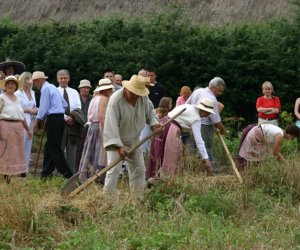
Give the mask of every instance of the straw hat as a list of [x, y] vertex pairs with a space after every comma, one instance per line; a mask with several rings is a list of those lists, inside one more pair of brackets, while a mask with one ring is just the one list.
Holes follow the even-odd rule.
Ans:
[[200, 101], [200, 104], [194, 106], [197, 108], [201, 110], [207, 111], [208, 112], [212, 114], [217, 114], [214, 111], [214, 103], [211, 99], [207, 98], [205, 98]]
[[106, 78], [99, 80], [99, 82], [98, 87], [93, 91], [96, 92], [108, 89], [113, 89], [114, 87], [111, 83], [111, 81], [107, 78]]
[[32, 76], [32, 80], [41, 79], [46, 79], [49, 77], [45, 76], [44, 72], [38, 71], [34, 71], [36, 72], [33, 72]]
[[87, 87], [91, 88], [91, 84], [89, 80], [85, 79], [84, 79], [82, 80], [81, 80], [79, 85], [78, 88], [79, 89], [83, 87]]
[[141, 76], [135, 75], [133, 75], [129, 81], [124, 81], [123, 80], [122, 85], [131, 92], [139, 96], [147, 96], [149, 93], [149, 91], [146, 86], [149, 82], [149, 78]]
[[24, 71], [25, 67], [24, 63], [23, 63], [19, 61], [13, 61], [8, 58], [7, 58], [5, 62], [1, 62], [0, 65], [0, 71], [4, 71], [4, 69], [11, 66], [14, 67], [14, 74], [20, 74]]
[[18, 86], [17, 89], [22, 89], [23, 87], [23, 83], [20, 81], [14, 76], [9, 76], [4, 79], [6, 80], [1, 80], [0, 83], [0, 89], [6, 90], [5, 85], [8, 81], [13, 81], [18, 84], [16, 85]]

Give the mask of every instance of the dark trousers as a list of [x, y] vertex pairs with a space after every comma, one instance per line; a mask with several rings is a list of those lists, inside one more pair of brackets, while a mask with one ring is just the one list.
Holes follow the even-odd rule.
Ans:
[[61, 150], [61, 145], [62, 141], [64, 128], [65, 127], [64, 114], [53, 114], [48, 116], [47, 115], [46, 134], [47, 138], [44, 149], [44, 157], [42, 175], [41, 173], [42, 178], [51, 176], [56, 167], [58, 172], [62, 174], [66, 178], [71, 178], [72, 174], [65, 157], [62, 148]]

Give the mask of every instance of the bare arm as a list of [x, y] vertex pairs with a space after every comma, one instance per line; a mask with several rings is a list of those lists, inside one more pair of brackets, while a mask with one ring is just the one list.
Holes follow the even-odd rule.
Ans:
[[0, 98], [0, 112], [1, 114], [4, 104], [3, 100]]
[[257, 110], [259, 112], [267, 114], [274, 114], [279, 113], [279, 109], [277, 108], [268, 108], [258, 107]]
[[299, 111], [300, 103], [300, 98], [297, 98], [296, 102], [295, 103], [294, 109], [294, 113], [298, 120], [300, 120], [300, 115]]
[[225, 135], [226, 134], [226, 130], [222, 122], [218, 122], [220, 123], [216, 123], [214, 124], [215, 128], [219, 129], [220, 133], [220, 134]]
[[280, 163], [285, 163], [286, 161], [282, 154], [280, 152], [281, 147], [283, 139], [283, 136], [280, 134], [276, 134], [275, 137], [275, 141], [273, 149], [273, 153], [274, 155]]
[[32, 134], [30, 130], [29, 129], [29, 128], [25, 119], [23, 121], [22, 119], [22, 124], [25, 130], [27, 131], [29, 139], [33, 138], [32, 137]]
[[99, 103], [98, 116], [99, 114], [99, 127], [100, 125], [102, 129], [104, 127], [105, 117], [106, 110], [108, 102], [108, 98], [104, 96], [101, 96], [101, 99]]

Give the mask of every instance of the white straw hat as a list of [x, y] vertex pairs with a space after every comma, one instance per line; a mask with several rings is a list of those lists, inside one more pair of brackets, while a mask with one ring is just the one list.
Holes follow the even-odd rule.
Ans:
[[111, 81], [107, 78], [106, 78], [99, 80], [99, 82], [98, 87], [93, 91], [95, 92], [104, 90], [109, 89], [114, 89], [114, 87], [111, 83]]
[[81, 80], [79, 85], [78, 88], [79, 89], [83, 87], [87, 87], [91, 88], [91, 84], [89, 80], [85, 79], [84, 79], [82, 80]]
[[33, 72], [32, 76], [32, 80], [41, 79], [46, 79], [49, 77], [45, 76], [44, 72], [38, 71], [34, 71], [36, 72]]
[[208, 112], [212, 114], [217, 114], [214, 111], [214, 103], [211, 99], [207, 98], [203, 98], [205, 99], [202, 99], [198, 105], [195, 105], [195, 107], [201, 110], [207, 111]]

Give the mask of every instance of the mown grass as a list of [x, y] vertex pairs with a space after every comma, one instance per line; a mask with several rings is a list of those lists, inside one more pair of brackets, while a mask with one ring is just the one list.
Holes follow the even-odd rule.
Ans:
[[274, 161], [269, 161], [259, 167], [255, 166], [249, 168], [242, 174], [246, 184], [240, 186], [234, 176], [227, 176], [207, 177], [191, 163], [191, 158], [184, 158], [181, 165], [180, 176], [159, 182], [146, 192], [143, 200], [136, 200], [131, 197], [126, 183], [120, 183], [120, 195], [112, 197], [103, 196], [101, 188], [97, 185], [93, 185], [72, 199], [67, 199], [59, 194], [65, 180], [58, 177], [47, 181], [43, 181], [29, 177], [25, 180], [19, 179], [13, 179], [10, 185], [0, 179], [0, 249], [295, 249], [300, 248], [299, 206], [300, 194], [300, 172], [299, 155], [293, 153], [290, 158], [290, 164], [283, 166], [279, 165]]

